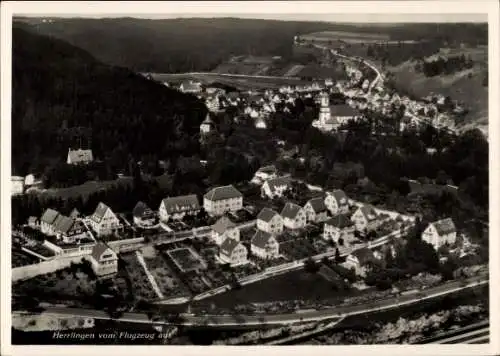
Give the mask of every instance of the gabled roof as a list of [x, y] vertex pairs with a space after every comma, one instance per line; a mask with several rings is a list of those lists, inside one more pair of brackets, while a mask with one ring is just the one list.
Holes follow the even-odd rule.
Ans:
[[233, 185], [226, 185], [228, 186], [223, 186], [217, 187], [212, 189], [204, 195], [204, 198], [213, 201], [223, 200], [242, 197], [242, 193], [237, 190]]
[[194, 194], [190, 194], [192, 195], [188, 195], [173, 197], [165, 198], [162, 202], [168, 214], [176, 213], [180, 213], [188, 211], [193, 211], [201, 209], [199, 203], [197, 196]]
[[69, 216], [72, 218], [76, 218], [80, 216], [80, 213], [75, 207], [71, 212]]
[[285, 218], [294, 219], [302, 208], [298, 205], [294, 203], [288, 202], [283, 209], [281, 213], [282, 217]]
[[320, 196], [320, 197], [313, 198], [309, 200], [306, 204], [309, 204], [312, 208], [315, 213], [319, 213], [323, 212], [327, 210], [324, 200], [324, 197]]
[[63, 215], [59, 215], [56, 221], [55, 225], [55, 229], [57, 232], [66, 233], [71, 230], [76, 221], [73, 219], [69, 217], [67, 217]]
[[257, 230], [251, 240], [251, 244], [262, 249], [264, 249], [267, 243], [272, 239], [274, 239], [273, 235], [267, 232], [259, 230]]
[[330, 109], [332, 117], [337, 116], [341, 117], [350, 116], [359, 116], [359, 111], [353, 108], [348, 105], [342, 104], [344, 105], [336, 105], [330, 106]]
[[376, 260], [371, 250], [365, 247], [354, 251], [353, 253], [351, 254], [357, 258], [361, 266], [362, 266], [369, 262]]
[[327, 194], [332, 196], [336, 201], [338, 206], [343, 206], [348, 204], [348, 198], [344, 191], [339, 189], [336, 189], [331, 192], [327, 192]]
[[87, 149], [85, 150], [80, 149], [76, 150], [72, 150], [70, 149], [68, 153], [68, 158], [72, 163], [87, 162], [92, 161], [93, 157], [92, 150]]
[[102, 220], [108, 209], [110, 209], [107, 205], [101, 202], [97, 205], [97, 206], [95, 211], [91, 217], [92, 219], [93, 220], [99, 223]]
[[377, 219], [378, 215], [373, 206], [372, 206], [368, 204], [366, 205], [364, 205], [361, 207], [359, 209], [365, 217], [367, 221], [373, 221]]
[[133, 216], [136, 217], [142, 218], [147, 217], [149, 217], [153, 215], [153, 211], [144, 203], [145, 202], [139, 201], [136, 205], [133, 210]]
[[99, 242], [93, 247], [91, 255], [97, 261], [99, 261], [100, 258], [103, 253], [109, 249], [109, 247], [102, 242]]
[[220, 249], [221, 253], [223, 253], [227, 255], [231, 255], [234, 250], [240, 243], [240, 242], [234, 239], [230, 238], [226, 238], [222, 244], [221, 243]]
[[456, 232], [456, 228], [454, 223], [452, 219], [451, 218], [447, 218], [432, 223], [436, 230], [439, 235], [443, 235], [451, 233]]
[[53, 225], [56, 220], [59, 215], [60, 215], [58, 211], [49, 208], [45, 211], [40, 220], [45, 223]]
[[267, 222], [271, 221], [274, 216], [279, 215], [277, 212], [269, 208], [263, 208], [257, 216], [257, 219], [260, 220]]
[[325, 225], [328, 225], [333, 226], [337, 228], [342, 229], [349, 227], [353, 225], [353, 222], [350, 220], [348, 216], [342, 214], [334, 216], [325, 222]]
[[229, 229], [233, 228], [237, 225], [231, 221], [228, 217], [224, 216], [220, 218], [219, 218], [216, 223], [212, 226], [212, 229], [219, 234], [222, 234]]
[[270, 174], [274, 174], [277, 173], [277, 168], [273, 165], [269, 165], [267, 166], [259, 167], [258, 172]]
[[277, 187], [288, 186], [290, 185], [292, 180], [290, 176], [280, 176], [282, 177], [278, 177], [271, 179], [267, 180], [266, 182], [269, 187], [271, 191], [275, 191]]

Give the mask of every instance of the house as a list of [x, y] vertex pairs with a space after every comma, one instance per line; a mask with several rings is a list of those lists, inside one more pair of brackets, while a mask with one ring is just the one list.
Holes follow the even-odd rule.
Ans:
[[306, 214], [305, 210], [298, 205], [297, 204], [288, 202], [283, 209], [281, 213], [282, 219], [283, 217], [283, 222], [284, 226], [290, 229], [296, 229], [305, 227], [307, 221]]
[[143, 202], [139, 201], [136, 205], [133, 210], [133, 220], [134, 224], [140, 227], [149, 227], [155, 225], [156, 219], [154, 212]]
[[355, 120], [361, 116], [360, 112], [356, 109], [348, 105], [344, 104], [340, 105], [336, 105], [330, 106], [330, 112], [331, 118], [337, 119], [336, 120], [340, 123], [338, 124], [342, 124], [346, 123], [351, 120]]
[[341, 214], [346, 214], [349, 210], [349, 203], [348, 198], [344, 191], [339, 189], [337, 189], [331, 192], [327, 192], [325, 199], [325, 205], [332, 215]]
[[219, 218], [216, 223], [212, 227], [212, 238], [217, 245], [220, 245], [228, 238], [238, 241], [240, 240], [240, 231], [236, 224], [227, 217], [223, 216], [223, 217]]
[[99, 242], [93, 247], [92, 252], [89, 256], [92, 268], [95, 274], [99, 277], [112, 274], [117, 273], [118, 269], [118, 258], [115, 252], [102, 242]]
[[120, 221], [113, 211], [104, 203], [100, 202], [97, 206], [95, 211], [88, 219], [91, 226], [98, 236], [102, 236], [109, 235], [115, 233], [122, 228]]
[[80, 212], [75, 208], [71, 211], [71, 212], [69, 216], [70, 217], [74, 219], [80, 218], [81, 216]]
[[266, 120], [261, 117], [259, 117], [255, 119], [255, 128], [262, 129], [267, 129], [267, 125]]
[[40, 225], [41, 231], [43, 234], [50, 235], [55, 235], [55, 222], [58, 216], [60, 215], [58, 211], [49, 208], [45, 210], [44, 214], [41, 216], [40, 221]]
[[221, 244], [219, 252], [219, 256], [220, 260], [224, 263], [228, 263], [232, 266], [236, 266], [245, 264], [248, 262], [247, 258], [248, 252], [246, 248], [242, 243], [237, 240], [230, 238], [226, 238], [222, 244]]
[[160, 205], [159, 210], [159, 216], [160, 220], [166, 222], [170, 220], [178, 220], [182, 219], [186, 215], [193, 215], [197, 214], [200, 210], [200, 205], [197, 197], [194, 193], [190, 195], [187, 195], [174, 197], [170, 197], [163, 199]]
[[11, 179], [12, 184], [11, 189], [11, 195], [23, 194], [25, 185], [25, 178], [20, 176], [12, 176]]
[[87, 230], [85, 226], [82, 221], [78, 220], [59, 214], [56, 219], [54, 223], [54, 233], [58, 240], [62, 240], [63, 242], [68, 244], [77, 243], [81, 240], [88, 238]]
[[325, 221], [328, 217], [328, 211], [324, 201], [324, 197], [320, 196], [315, 198], [310, 199], [304, 206], [304, 210], [305, 210], [308, 221], [317, 222], [321, 222]]
[[345, 264], [347, 268], [354, 268], [357, 274], [362, 276], [366, 275], [366, 273], [374, 263], [377, 263], [377, 260], [370, 249], [366, 248], [362, 248], [357, 250], [356, 250], [347, 256]]
[[252, 183], [259, 184], [266, 180], [271, 179], [276, 177], [278, 172], [275, 166], [273, 165], [268, 165], [270, 166], [266, 166], [259, 168], [259, 169], [254, 175], [254, 176], [251, 181]]
[[334, 241], [337, 245], [346, 246], [352, 243], [355, 239], [354, 234], [355, 227], [353, 223], [347, 215], [337, 215], [325, 221], [323, 235], [325, 239]]
[[263, 208], [257, 216], [257, 229], [264, 231], [271, 234], [281, 234], [283, 231], [283, 220], [282, 216], [275, 211], [269, 208]]
[[40, 223], [39, 219], [35, 216], [30, 216], [28, 219], [28, 225], [29, 227], [37, 229], [39, 227]]
[[375, 229], [379, 226], [380, 222], [378, 215], [373, 206], [369, 205], [363, 205], [357, 209], [355, 213], [352, 215], [351, 220], [355, 225], [356, 230], [360, 232], [365, 232], [370, 231]]
[[437, 250], [443, 245], [448, 244], [454, 244], [456, 240], [457, 231], [454, 223], [451, 218], [447, 218], [441, 220], [430, 223], [427, 228], [423, 231], [422, 235], [422, 239], [430, 244]]
[[261, 197], [267, 197], [271, 199], [277, 197], [281, 197], [286, 190], [290, 187], [292, 180], [290, 176], [283, 176], [270, 179], [265, 182], [264, 183], [261, 188]]
[[269, 258], [270, 259], [279, 257], [279, 244], [273, 234], [261, 230], [257, 230], [251, 240], [251, 252], [256, 256], [265, 259]]
[[67, 159], [67, 164], [87, 164], [93, 161], [93, 157], [92, 150], [88, 149], [83, 150], [83, 149], [72, 150], [71, 147], [68, 152]]
[[214, 131], [215, 127], [215, 125], [211, 118], [210, 117], [208, 113], [206, 117], [204, 120], [200, 125], [200, 134], [206, 134], [211, 132]]
[[243, 208], [243, 197], [242, 193], [237, 190], [233, 185], [228, 185], [217, 187], [212, 189], [204, 195], [204, 199], [203, 204], [205, 210], [209, 215], [214, 216], [224, 215], [223, 214], [228, 211], [237, 211]]
[[209, 97], [205, 100], [205, 104], [207, 108], [210, 112], [216, 112], [219, 110], [220, 106], [219, 98], [217, 96], [215, 97]]
[[201, 85], [200, 83], [196, 83], [191, 81], [182, 82], [179, 88], [180, 91], [184, 93], [200, 93], [202, 90]]

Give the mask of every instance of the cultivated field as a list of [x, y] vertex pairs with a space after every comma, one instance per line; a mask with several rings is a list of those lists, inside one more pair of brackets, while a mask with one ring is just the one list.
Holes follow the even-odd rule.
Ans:
[[189, 248], [178, 248], [180, 249], [171, 250], [167, 251], [167, 253], [176, 265], [182, 272], [186, 272], [196, 270], [205, 269], [207, 264], [203, 261]]
[[301, 39], [305, 40], [324, 41], [326, 42], [331, 41], [338, 40], [349, 43], [372, 43], [389, 41], [391, 39], [388, 35], [377, 33], [349, 32], [339, 31], [323, 31], [300, 36]]

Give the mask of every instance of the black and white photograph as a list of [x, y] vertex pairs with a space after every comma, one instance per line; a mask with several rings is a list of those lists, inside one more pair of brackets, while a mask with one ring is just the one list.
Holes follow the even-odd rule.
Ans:
[[15, 346], [83, 346], [243, 346], [305, 346], [399, 345], [426, 346], [480, 347], [483, 353], [493, 350], [493, 324], [498, 301], [489, 284], [490, 274], [498, 281], [498, 244], [489, 228], [494, 206], [490, 145], [498, 127], [498, 2], [455, 1], [430, 12], [430, 1], [398, 8], [377, 2], [299, 2], [295, 12], [293, 2], [208, 2], [150, 3], [70, 2], [59, 8], [56, 1], [29, 5], [2, 3], [2, 22], [8, 5], [11, 17], [2, 39], [2, 300], [3, 343]]

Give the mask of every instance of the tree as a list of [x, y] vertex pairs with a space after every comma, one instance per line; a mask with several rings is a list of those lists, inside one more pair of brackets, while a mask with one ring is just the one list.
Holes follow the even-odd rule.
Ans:
[[336, 248], [335, 255], [335, 261], [336, 263], [340, 263], [341, 261], [341, 256], [338, 248]]

